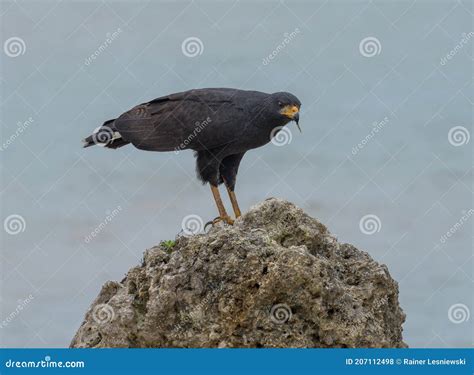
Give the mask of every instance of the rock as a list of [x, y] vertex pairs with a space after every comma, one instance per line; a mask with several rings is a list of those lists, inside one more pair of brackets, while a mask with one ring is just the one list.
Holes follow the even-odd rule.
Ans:
[[378, 264], [366, 253], [349, 244], [339, 244], [323, 225], [289, 202], [271, 198], [254, 207], [232, 226], [215, 226], [206, 234], [178, 237], [175, 244], [165, 243], [146, 251], [142, 265], [131, 269], [122, 282], [107, 282], [87, 313], [85, 319], [71, 343], [71, 347], [219, 347], [407, 347], [402, 340], [402, 326], [405, 316], [398, 302], [398, 285], [391, 277], [386, 266]]

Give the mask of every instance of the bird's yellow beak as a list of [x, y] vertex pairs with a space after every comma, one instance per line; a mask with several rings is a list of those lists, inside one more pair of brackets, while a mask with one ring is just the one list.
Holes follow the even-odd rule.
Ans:
[[281, 109], [280, 113], [290, 118], [292, 120], [299, 111], [299, 109], [297, 106], [293, 105], [287, 105]]
[[298, 128], [301, 133], [301, 129], [299, 125], [299, 108], [295, 105], [287, 105], [281, 109], [280, 113], [295, 121]]

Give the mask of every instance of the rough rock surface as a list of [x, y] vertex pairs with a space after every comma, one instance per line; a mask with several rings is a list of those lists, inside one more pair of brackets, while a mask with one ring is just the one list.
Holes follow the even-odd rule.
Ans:
[[271, 198], [254, 207], [232, 226], [215, 226], [206, 234], [178, 237], [175, 244], [163, 244], [146, 251], [142, 265], [131, 269], [123, 282], [107, 282], [87, 313], [85, 319], [71, 343], [71, 347], [401, 347], [406, 346], [402, 340], [402, 326], [405, 316], [398, 303], [398, 285], [391, 277], [385, 265], [378, 264], [366, 253], [349, 244], [339, 244], [323, 225], [289, 202]]

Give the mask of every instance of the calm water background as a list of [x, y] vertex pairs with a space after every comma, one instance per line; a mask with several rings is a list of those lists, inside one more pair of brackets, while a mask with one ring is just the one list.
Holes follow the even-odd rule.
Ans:
[[[14, 213], [24, 218], [17, 235], [1, 230], [1, 320], [14, 317], [0, 328], [1, 346], [66, 347], [104, 281], [121, 279], [129, 268], [139, 262], [143, 251], [162, 240], [175, 238], [184, 216], [195, 213], [206, 221], [217, 216], [209, 190], [195, 179], [192, 153], [148, 153], [129, 147], [114, 151], [98, 147], [82, 150], [80, 140], [103, 122], [140, 103], [168, 93], [199, 87], [234, 87], [271, 92], [283, 90], [296, 94], [303, 104], [301, 117], [302, 135], [290, 124], [292, 142], [280, 147], [271, 144], [248, 153], [242, 163], [236, 192], [244, 210], [272, 195], [292, 201], [323, 222], [340, 241], [352, 243], [386, 265], [400, 286], [400, 302], [408, 317], [403, 329], [406, 342], [413, 347], [472, 346], [472, 280], [472, 217], [462, 220], [472, 207], [472, 143], [447, 139], [451, 128], [462, 125], [461, 135], [471, 136], [473, 120], [472, 39], [462, 42], [463, 34], [472, 32], [472, 1], [219, 2], [29, 2], [1, 2], [1, 45], [12, 37], [21, 37], [20, 56], [1, 50], [1, 114], [2, 142], [11, 141], [1, 152], [1, 222]], [[182, 42], [188, 37], [199, 37], [198, 56], [188, 57], [182, 51]], [[360, 218], [370, 214], [378, 217], [375, 234], [365, 234], [360, 228]], [[119, 206], [121, 210], [90, 243], [84, 239]], [[376, 37], [375, 52], [358, 48], [366, 37]], [[461, 220], [453, 236], [443, 242], [441, 237]], [[32, 294], [33, 298], [16, 314], [18, 302]], [[363, 148], [352, 149], [370, 134], [374, 134]], [[262, 61], [275, 50], [275, 56], [267, 65]], [[31, 118], [21, 134], [17, 126]], [[450, 60], [441, 61], [451, 50], [455, 52]], [[376, 134], [372, 128], [387, 118]], [[295, 35], [285, 43], [285, 33]], [[95, 61], [86, 59], [96, 52]]]

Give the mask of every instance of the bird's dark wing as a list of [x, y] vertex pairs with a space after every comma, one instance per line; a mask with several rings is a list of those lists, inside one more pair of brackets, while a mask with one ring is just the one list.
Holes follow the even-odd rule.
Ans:
[[199, 89], [165, 96], [137, 106], [120, 116], [114, 123], [123, 138], [141, 149], [156, 151], [171, 151], [179, 149], [207, 150], [223, 146], [233, 142], [241, 135], [244, 128], [249, 123], [249, 109], [253, 106], [267, 94], [256, 92], [228, 89]]

